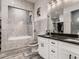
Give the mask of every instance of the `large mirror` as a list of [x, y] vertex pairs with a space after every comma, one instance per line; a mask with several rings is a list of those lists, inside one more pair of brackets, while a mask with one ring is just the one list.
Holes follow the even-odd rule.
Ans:
[[79, 19], [78, 13], [79, 11], [79, 7], [78, 7], [79, 5], [79, 1], [77, 0], [72, 0], [74, 1], [70, 0], [49, 0], [48, 5], [48, 20], [49, 24], [48, 22], [48, 27], [47, 27], [50, 32], [57, 33], [62, 33], [75, 34], [79, 34], [79, 27], [78, 29], [79, 25], [78, 21]]
[[71, 14], [72, 21], [71, 22], [71, 30], [72, 28], [71, 33], [74, 34], [79, 34], [79, 10], [74, 10], [76, 11], [72, 11]]

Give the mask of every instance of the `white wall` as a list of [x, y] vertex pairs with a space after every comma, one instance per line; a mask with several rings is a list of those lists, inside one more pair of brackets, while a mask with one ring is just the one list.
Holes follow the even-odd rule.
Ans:
[[[47, 4], [48, 0], [39, 0], [35, 3], [34, 12], [34, 16], [35, 26], [36, 24], [35, 28], [37, 28], [37, 31], [41, 32], [41, 34], [45, 32], [47, 28], [47, 16], [48, 8]], [[38, 17], [37, 14], [37, 10], [40, 6], [40, 12], [41, 16]]]
[[71, 11], [73, 11], [79, 9], [79, 2], [77, 3], [76, 3], [64, 9], [63, 19], [64, 21], [64, 33], [71, 33]]
[[[38, 20], [47, 18], [47, 13], [48, 9], [47, 6], [48, 8], [47, 4], [48, 0], [38, 0], [35, 4], [35, 21], [39, 21]], [[39, 18], [37, 15], [37, 10], [40, 6], [41, 10], [40, 14], [41, 12], [41, 16]]]
[[2, 22], [2, 46], [1, 44], [2, 48], [2, 52], [3, 51], [10, 49], [7, 47], [9, 46], [8, 43], [8, 6], [12, 6], [20, 8], [27, 10], [29, 10], [33, 11], [33, 4], [25, 1], [26, 0], [2, 0], [1, 4], [2, 3], [1, 9], [2, 11], [1, 10]]
[[8, 5], [20, 8], [27, 10], [33, 10], [33, 4], [28, 2], [25, 0], [8, 0]]

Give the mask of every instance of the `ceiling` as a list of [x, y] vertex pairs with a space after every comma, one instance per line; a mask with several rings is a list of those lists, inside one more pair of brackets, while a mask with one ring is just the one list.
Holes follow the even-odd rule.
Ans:
[[34, 3], [38, 0], [26, 0], [32, 3]]
[[[79, 0], [72, 0], [74, 1], [70, 0], [61, 0], [67, 3], [70, 2], [78, 2]], [[33, 3], [34, 3], [38, 0], [25, 0], [30, 2]], [[50, 1], [52, 0], [48, 0]], [[59, 1], [60, 0], [58, 0], [58, 1]]]

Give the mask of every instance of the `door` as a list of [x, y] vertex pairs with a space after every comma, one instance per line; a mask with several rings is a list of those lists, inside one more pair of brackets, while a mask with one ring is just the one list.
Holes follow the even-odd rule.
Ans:
[[79, 55], [75, 55], [77, 56], [74, 56], [74, 59], [79, 59]]
[[38, 51], [40, 55], [41, 56], [46, 59], [48, 59], [48, 39], [40, 37], [38, 37], [38, 42], [39, 48], [38, 46]]
[[72, 59], [72, 56], [70, 52], [64, 48], [59, 48], [59, 59]]
[[79, 54], [78, 54], [74, 52], [73, 53], [73, 59], [79, 59]]
[[48, 47], [49, 49], [48, 43], [49, 41], [48, 40], [50, 39], [44, 38], [44, 50], [42, 51], [44, 51], [43, 55], [44, 53], [44, 58], [47, 59], [49, 59]]
[[41, 37], [38, 37], [38, 43], [39, 47], [38, 45], [38, 51], [41, 56], [43, 56], [43, 52], [44, 46], [44, 42]]

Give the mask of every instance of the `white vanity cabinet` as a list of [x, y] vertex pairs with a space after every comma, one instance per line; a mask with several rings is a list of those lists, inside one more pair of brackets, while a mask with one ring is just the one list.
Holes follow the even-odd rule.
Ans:
[[45, 59], [79, 59], [79, 45], [75, 44], [73, 44], [65, 42], [59, 41], [52, 39], [40, 37], [38, 37], [38, 45], [39, 43], [38, 51], [41, 56]]
[[74, 44], [67, 43], [63, 42], [59, 42], [59, 50], [58, 48], [59, 52], [58, 55], [59, 53], [59, 59], [79, 59], [79, 46]]

